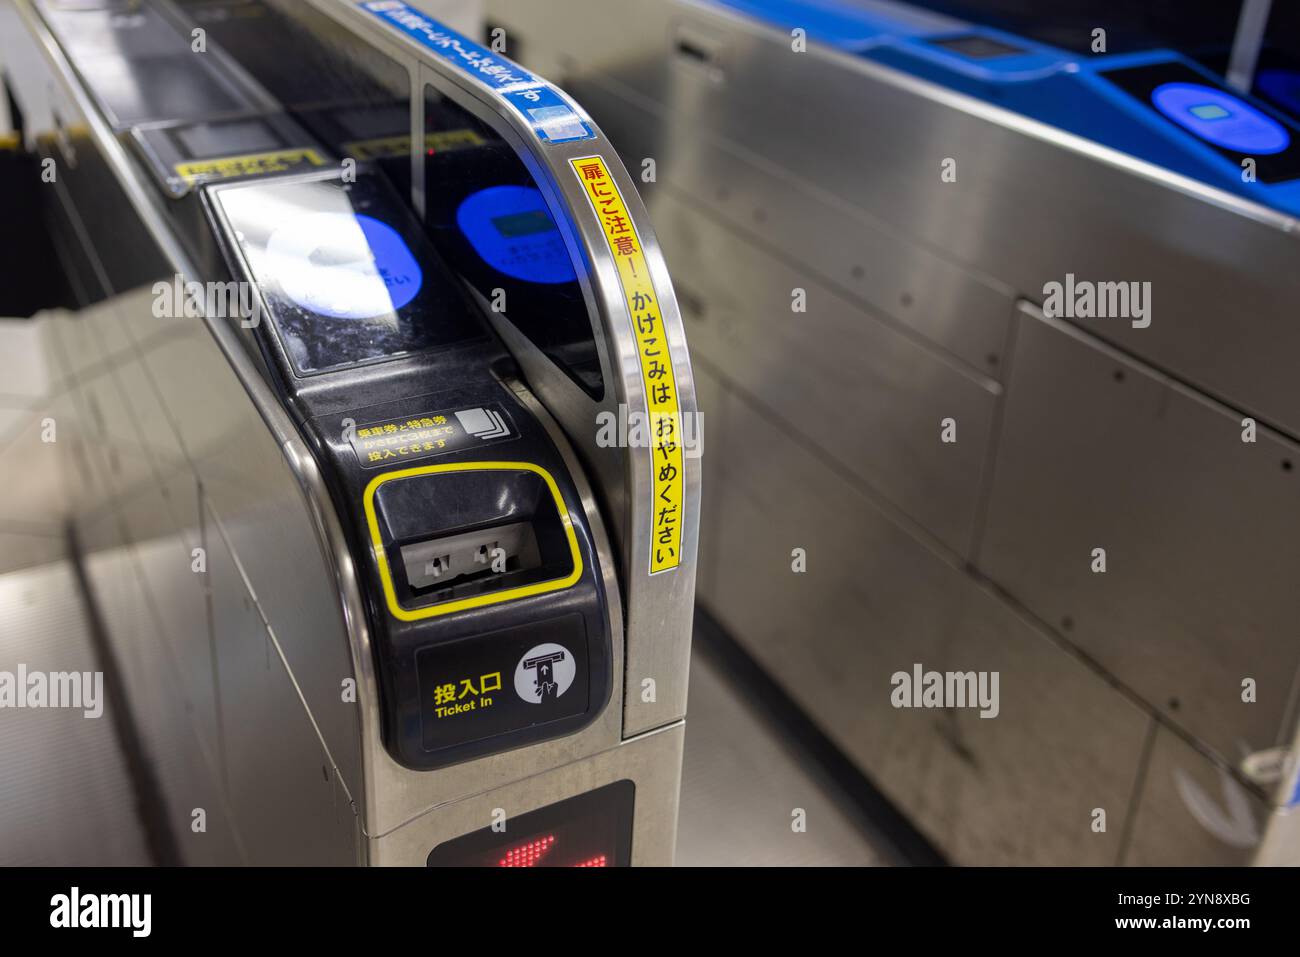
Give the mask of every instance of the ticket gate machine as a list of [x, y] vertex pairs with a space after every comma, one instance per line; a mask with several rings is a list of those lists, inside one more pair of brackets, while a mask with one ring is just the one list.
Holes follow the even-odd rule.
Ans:
[[57, 414], [69, 424], [70, 509], [90, 588], [157, 782], [179, 859], [187, 862], [548, 865], [670, 864], [673, 856], [701, 489], [692, 376], [672, 286], [634, 186], [593, 120], [559, 89], [401, 2], [97, 2], [14, 0], [0, 8], [0, 51], [27, 142], [55, 172], [47, 197], [53, 234], [83, 307], [55, 323], [50, 343], [69, 386]]

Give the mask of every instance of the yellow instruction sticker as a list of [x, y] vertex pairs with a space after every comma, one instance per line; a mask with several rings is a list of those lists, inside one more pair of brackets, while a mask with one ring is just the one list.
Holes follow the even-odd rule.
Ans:
[[[343, 146], [345, 154], [359, 160], [373, 160], [410, 154], [411, 139], [409, 133], [393, 136], [348, 143]], [[474, 130], [468, 129], [429, 131], [425, 137], [425, 149], [429, 155], [485, 145], [486, 140]]]
[[673, 364], [656, 293], [640, 239], [618, 189], [601, 157], [591, 156], [570, 161], [604, 230], [609, 249], [615, 260], [637, 347], [647, 405], [652, 451], [651, 475], [653, 494], [651, 503], [652, 533], [649, 558], [650, 574], [671, 570], [680, 564], [684, 491], [683, 454], [680, 438], [681, 414]]
[[180, 163], [175, 166], [175, 172], [191, 185], [217, 180], [285, 172], [305, 167], [318, 167], [324, 165], [324, 160], [314, 149], [295, 149]]

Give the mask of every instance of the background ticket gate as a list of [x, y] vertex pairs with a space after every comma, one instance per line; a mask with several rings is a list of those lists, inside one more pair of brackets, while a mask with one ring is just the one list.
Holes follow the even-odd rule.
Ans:
[[[1213, 72], [1238, 52], [1231, 30], [1269, 4], [1210, 4], [1190, 18], [1186, 6], [863, 0], [554, 0], [545, 4], [488, 0], [489, 23], [504, 31], [511, 55], [562, 80], [602, 123], [632, 169], [652, 158], [657, 180], [643, 188], [687, 317], [702, 411], [711, 425], [699, 600], [852, 761], [955, 863], [1174, 864], [1296, 862], [1300, 762], [1295, 758], [1300, 652], [1294, 640], [1295, 591], [1278, 573], [1297, 564], [1300, 395], [1291, 358], [1298, 348], [1296, 108], [1275, 95], [1295, 70], [1263, 49], [1256, 80]], [[924, 673], [1000, 676], [1000, 709], [897, 707], [890, 678]], [[1138, 309], [1074, 310], [1079, 295], [1104, 287], [1150, 290]], [[1294, 5], [1274, 4], [1267, 38], [1295, 50]], [[1129, 27], [1166, 23], [1169, 49]], [[1200, 46], [1209, 33], [1225, 54]]]
[[57, 417], [67, 425], [67, 492], [84, 569], [166, 812], [167, 835], [181, 861], [598, 866], [672, 862], [701, 494], [692, 374], [671, 284], [634, 187], [593, 121], [559, 89], [400, 2], [12, 2], [0, 6], [0, 44], [26, 141], [55, 172], [48, 198], [51, 230], [81, 306], [55, 323], [50, 346], [68, 383]]

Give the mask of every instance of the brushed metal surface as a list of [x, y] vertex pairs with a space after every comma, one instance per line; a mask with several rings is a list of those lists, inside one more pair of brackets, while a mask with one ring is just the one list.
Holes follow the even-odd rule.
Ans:
[[350, 864], [358, 862], [358, 821], [345, 791], [340, 787], [328, 752], [323, 748], [306, 710], [302, 706], [256, 597], [246, 589], [245, 571], [239, 567], [219, 517], [209, 510], [206, 543], [213, 608], [212, 616], [228, 796], [249, 864]]
[[554, 767], [527, 778], [476, 794], [424, 814], [392, 832], [370, 842], [370, 864], [423, 867], [431, 850], [443, 841], [493, 825], [496, 808], [505, 812], [507, 822], [514, 817], [620, 780], [629, 779], [636, 785], [632, 843], [632, 865], [663, 867], [673, 864], [684, 726], [681, 722], [622, 741], [616, 746], [570, 764]]
[[[653, 212], [679, 287], [686, 291], [688, 329], [693, 350], [723, 370], [729, 384], [791, 436], [814, 445], [930, 531], [956, 554], [969, 555], [999, 386], [939, 356], [811, 277], [806, 267], [771, 256], [674, 195], [661, 190], [655, 194]], [[957, 442], [941, 442], [942, 420], [951, 417], [957, 422]], [[806, 313], [792, 310], [794, 290], [804, 290]]]
[[[1261, 426], [1255, 444], [1242, 442], [1242, 415], [1199, 396], [1027, 306], [1022, 311], [980, 567], [1165, 716], [1233, 764], [1248, 752], [1290, 742], [1290, 727], [1284, 727], [1300, 657], [1293, 635], [1300, 604], [1293, 573], [1300, 564], [1300, 446]], [[1106, 549], [1106, 572], [1092, 572], [1092, 550]], [[1243, 680], [1257, 682], [1257, 701], [1243, 702]]]
[[[780, 430], [739, 402], [728, 405], [725, 431], [710, 433], [725, 488], [719, 561], [708, 607], [819, 725], [956, 863], [1114, 863], [1121, 827], [1134, 786], [1148, 718], [1101, 677], [888, 519], [857, 489], [810, 455], [771, 452], [782, 447]], [[999, 671], [1001, 707], [997, 718], [982, 718], [971, 709], [897, 709], [891, 705], [891, 675], [918, 665], [930, 671]], [[1091, 832], [1091, 813], [1106, 808], [1110, 828], [1103, 835]], [[806, 550], [806, 572], [791, 571], [794, 548]]]
[[[711, 135], [713, 119], [690, 92], [675, 90], [671, 122], [618, 80], [579, 72], [572, 83], [597, 116], [617, 118], [608, 122], [625, 161], [635, 169], [646, 157], [656, 159], [657, 180], [641, 187], [658, 229], [658, 205], [661, 194], [681, 193], [688, 197], [691, 207], [723, 221], [762, 248], [795, 259], [802, 270], [933, 351], [962, 362], [972, 370], [994, 378], [999, 375], [1014, 297], [1009, 287], [964, 266], [828, 191], [806, 167], [794, 173], [764, 160], [753, 144], [738, 145]], [[687, 83], [707, 82], [683, 68]], [[690, 120], [678, 121], [684, 109]]]

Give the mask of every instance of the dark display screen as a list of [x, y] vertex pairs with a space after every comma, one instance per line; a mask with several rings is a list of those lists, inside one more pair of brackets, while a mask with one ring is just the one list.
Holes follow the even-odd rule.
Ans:
[[554, 231], [556, 227], [552, 219], [540, 210], [536, 210], [500, 216], [493, 218], [492, 222], [502, 237], [511, 238]]
[[268, 124], [260, 120], [241, 120], [221, 123], [198, 123], [175, 130], [174, 134], [186, 157], [226, 156], [274, 150], [283, 147], [285, 143]]
[[309, 375], [465, 341], [485, 334], [457, 285], [406, 210], [380, 178], [363, 176], [350, 185], [336, 179], [271, 182], [220, 191], [219, 199], [292, 366], [299, 375]]
[[991, 59], [1022, 54], [1026, 52], [1024, 48], [1011, 45], [986, 37], [972, 34], [955, 37], [933, 40], [933, 44], [972, 59]]
[[430, 852], [426, 863], [431, 867], [608, 867], [630, 865], [635, 785], [629, 780], [622, 780], [593, 791], [506, 820], [504, 833], [490, 826], [439, 845]]

